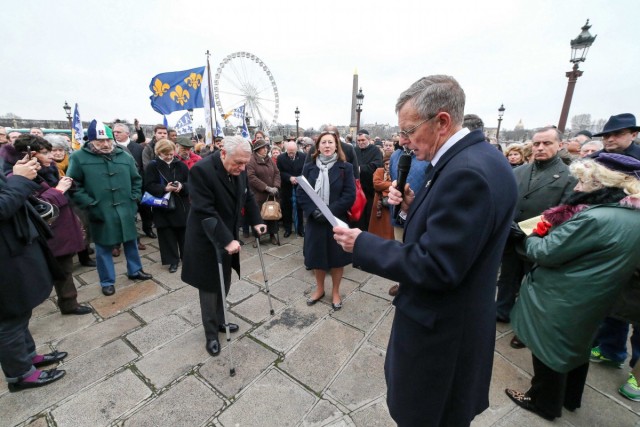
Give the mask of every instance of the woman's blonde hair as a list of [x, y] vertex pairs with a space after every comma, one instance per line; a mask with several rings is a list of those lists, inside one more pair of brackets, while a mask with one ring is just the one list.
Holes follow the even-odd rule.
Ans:
[[508, 157], [511, 151], [516, 151], [521, 155], [523, 163], [524, 162], [526, 161], [523, 150], [523, 146], [520, 144], [511, 144], [505, 149], [504, 153], [505, 157]]
[[612, 170], [604, 166], [589, 158], [586, 158], [575, 162], [570, 165], [570, 170], [573, 175], [584, 183], [588, 183], [597, 189], [607, 187], [621, 188], [627, 194], [634, 197], [640, 197], [640, 181], [633, 176]]
[[175, 153], [175, 144], [170, 140], [166, 139], [162, 139], [156, 142], [154, 150], [157, 156], [158, 154], [169, 151]]

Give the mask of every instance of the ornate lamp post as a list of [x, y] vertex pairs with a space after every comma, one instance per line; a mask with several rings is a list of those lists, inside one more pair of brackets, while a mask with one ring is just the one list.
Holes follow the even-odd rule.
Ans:
[[357, 133], [360, 129], [360, 116], [362, 111], [362, 107], [364, 96], [363, 91], [362, 93], [362, 88], [360, 88], [358, 93], [356, 96], [356, 103], [357, 109], [356, 107], [357, 119], [356, 131]]
[[295, 111], [296, 125], [296, 140], [299, 136], [299, 122], [300, 112], [297, 106]]
[[498, 110], [498, 125], [496, 135], [496, 139], [499, 145], [500, 142], [499, 139], [499, 135], [501, 124], [502, 119], [504, 114], [505, 109], [503, 104], [502, 103], [500, 107]]
[[66, 100], [65, 101], [63, 108], [66, 114], [68, 122], [69, 122], [69, 129], [72, 129], [72, 125], [71, 108], [68, 104]]
[[572, 51], [572, 56], [570, 60], [574, 65], [572, 71], [567, 72], [566, 76], [569, 80], [559, 121], [558, 128], [560, 131], [564, 133], [569, 110], [574, 90], [578, 77], [582, 76], [583, 72], [578, 69], [579, 62], [584, 62], [589, 49], [595, 40], [597, 36], [592, 36], [589, 32], [590, 27], [588, 18], [586, 23], [581, 29], [581, 33], [574, 39], [570, 43]]

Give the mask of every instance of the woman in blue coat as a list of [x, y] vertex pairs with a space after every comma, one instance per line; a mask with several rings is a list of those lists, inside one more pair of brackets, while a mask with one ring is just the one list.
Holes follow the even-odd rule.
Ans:
[[[351, 254], [344, 252], [334, 239], [331, 225], [316, 206], [302, 189], [298, 188], [297, 192], [298, 202], [302, 208], [307, 221], [303, 251], [306, 268], [314, 270], [316, 281], [316, 290], [307, 301], [307, 305], [312, 305], [325, 296], [324, 283], [326, 272], [330, 271], [333, 285], [332, 298], [332, 307], [338, 311], [342, 306], [339, 288], [343, 273], [344, 266], [352, 262]], [[333, 215], [347, 223], [347, 212], [355, 200], [355, 184], [352, 165], [346, 162], [345, 155], [339, 142], [339, 133], [331, 131], [326, 131], [321, 133], [316, 142], [312, 162], [305, 164], [302, 173], [321, 199], [327, 204]]]

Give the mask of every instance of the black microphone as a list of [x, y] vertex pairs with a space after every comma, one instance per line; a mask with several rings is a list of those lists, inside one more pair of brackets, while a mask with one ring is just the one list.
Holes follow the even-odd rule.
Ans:
[[[412, 157], [408, 154], [402, 154], [399, 159], [398, 164], [398, 175], [396, 188], [400, 191], [401, 195], [404, 195], [404, 190], [411, 165]], [[394, 218], [396, 221], [401, 210], [398, 204], [395, 211]]]

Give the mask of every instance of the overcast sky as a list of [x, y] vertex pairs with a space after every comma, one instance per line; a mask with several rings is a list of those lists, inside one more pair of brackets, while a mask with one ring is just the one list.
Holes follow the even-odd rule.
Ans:
[[[158, 73], [192, 68], [206, 64], [205, 51], [210, 50], [213, 69], [232, 52], [247, 51], [257, 55], [272, 71], [280, 94], [280, 123], [295, 124], [294, 109], [300, 107], [300, 127], [317, 127], [323, 123], [348, 124], [350, 119], [352, 76], [356, 67], [365, 96], [361, 122], [397, 124], [394, 107], [397, 96], [418, 78], [431, 74], [448, 74], [457, 78], [467, 95], [465, 112], [479, 114], [488, 126], [496, 126], [498, 107], [505, 103], [503, 129], [512, 129], [521, 118], [527, 129], [557, 122], [568, 82], [564, 74], [571, 69], [569, 41], [577, 36], [588, 17], [592, 26], [591, 33], [598, 36], [581, 68], [585, 72], [577, 83], [569, 118], [576, 114], [589, 113], [596, 119], [627, 111], [636, 114], [640, 87], [639, 0], [567, 0], [453, 1], [362, 0], [289, 1], [261, 0], [227, 1], [109, 1], [33, 0], [7, 2], [3, 6], [2, 52], [0, 114], [13, 113], [29, 119], [64, 119], [63, 102], [79, 103], [82, 120], [140, 119], [144, 123], [160, 123], [163, 117], [150, 108], [148, 85], [152, 77]], [[170, 115], [168, 124], [173, 125], [180, 114]], [[203, 114], [196, 111], [197, 123]]]

